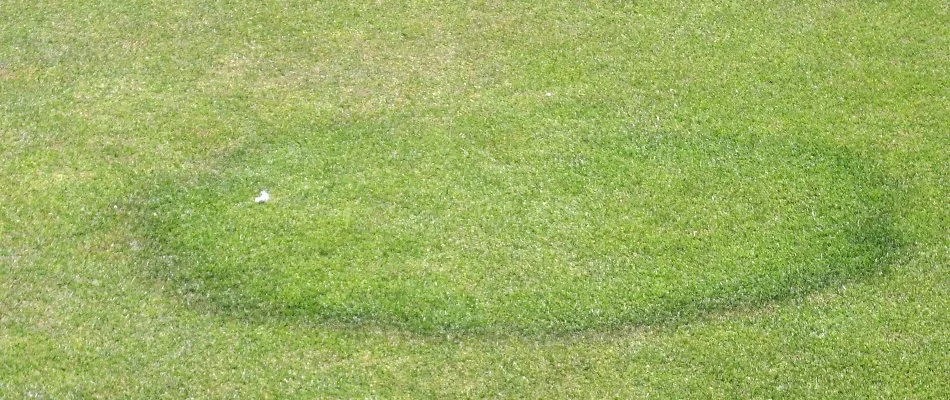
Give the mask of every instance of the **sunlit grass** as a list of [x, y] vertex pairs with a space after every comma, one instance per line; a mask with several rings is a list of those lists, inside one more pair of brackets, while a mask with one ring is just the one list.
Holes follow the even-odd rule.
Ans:
[[946, 398], [947, 348], [948, 185], [947, 10], [939, 1], [904, 4], [881, 2], [458, 2], [112, 2], [0, 2], [0, 398], [377, 397]]

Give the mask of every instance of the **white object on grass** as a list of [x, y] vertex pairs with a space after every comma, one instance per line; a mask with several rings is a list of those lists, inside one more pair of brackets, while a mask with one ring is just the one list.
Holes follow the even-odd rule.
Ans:
[[259, 196], [253, 200], [257, 203], [262, 203], [267, 202], [270, 200], [270, 196], [267, 191], [262, 190]]

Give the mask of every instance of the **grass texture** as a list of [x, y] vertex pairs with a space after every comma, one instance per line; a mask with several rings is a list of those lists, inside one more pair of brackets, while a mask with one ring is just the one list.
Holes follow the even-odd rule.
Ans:
[[[448, 2], [269, 1], [12, 3], [0, 5], [0, 398], [457, 397], [943, 398], [949, 393], [948, 215], [948, 8], [940, 2]], [[272, 194], [269, 203], [253, 202], [262, 189]]]
[[[412, 329], [517, 329], [539, 331], [606, 328], [626, 324], [644, 324], [803, 293], [839, 279], [878, 273], [893, 243], [886, 209], [850, 158], [807, 146], [757, 142], [745, 145], [721, 138], [685, 138], [663, 134], [601, 133], [563, 140], [529, 139], [525, 150], [508, 147], [477, 155], [480, 146], [445, 138], [446, 132], [396, 140], [381, 127], [368, 132], [345, 126], [328, 139], [321, 133], [280, 136], [317, 142], [303, 145], [278, 141], [266, 151], [247, 151], [190, 184], [179, 178], [163, 185], [152, 234], [168, 258], [157, 272], [225, 310], [299, 315], [311, 318], [394, 323]], [[270, 187], [277, 199], [263, 206], [249, 201], [249, 188]]]

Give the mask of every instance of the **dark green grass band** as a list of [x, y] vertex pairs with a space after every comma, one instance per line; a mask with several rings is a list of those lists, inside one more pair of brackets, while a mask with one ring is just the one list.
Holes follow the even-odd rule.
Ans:
[[[330, 321], [382, 323], [412, 330], [559, 332], [681, 321], [710, 311], [752, 306], [790, 296], [799, 296], [829, 284], [881, 272], [898, 241], [891, 229], [884, 182], [851, 155], [823, 144], [755, 138], [621, 133], [540, 140], [521, 149], [486, 150], [479, 156], [446, 158], [446, 154], [477, 154], [479, 143], [451, 139], [434, 145], [427, 141], [394, 140], [381, 128], [349, 127], [354, 138], [335, 150], [308, 149], [322, 159], [307, 157], [306, 145], [289, 155], [278, 150], [290, 143], [262, 144], [256, 149], [226, 156], [212, 172], [168, 180], [155, 195], [148, 232], [162, 261], [155, 273], [181, 287], [182, 292], [215, 311], [248, 317], [267, 315]], [[261, 205], [250, 202], [255, 189], [274, 184], [274, 202]], [[411, 162], [398, 161], [398, 154], [416, 148]], [[297, 171], [290, 176], [267, 178], [268, 171]], [[343, 161], [361, 157], [360, 165], [339, 164], [333, 157]], [[277, 151], [279, 161], [261, 161]]]

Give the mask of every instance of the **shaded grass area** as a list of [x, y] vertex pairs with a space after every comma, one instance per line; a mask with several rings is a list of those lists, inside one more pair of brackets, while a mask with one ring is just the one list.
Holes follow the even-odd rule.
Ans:
[[[948, 187], [947, 8], [938, 2], [718, 2], [566, 2], [533, 3], [337, 2], [187, 3], [138, 1], [55, 4], [18, 2], [0, 3], [0, 325], [0, 397], [473, 397], [946, 398], [949, 372]], [[679, 265], [694, 273], [650, 280], [650, 290], [676, 292], [653, 310], [605, 308], [610, 320], [581, 309], [604, 300], [569, 296], [590, 288], [606, 299], [625, 284], [616, 279], [602, 289], [579, 260], [593, 260], [611, 277], [642, 278], [642, 270], [624, 271], [621, 265]], [[314, 298], [294, 273], [319, 276], [335, 264], [343, 276], [364, 275], [388, 294], [348, 308], [363, 283], [336, 289], [341, 298]], [[568, 296], [510, 295], [492, 283], [476, 260], [483, 254], [523, 292], [534, 282], [557, 288]], [[734, 269], [719, 260], [784, 260], [779, 269]], [[346, 256], [391, 261], [368, 271], [343, 268]], [[624, 247], [664, 259], [642, 264], [604, 255], [627, 254]], [[276, 201], [264, 207], [244, 206], [262, 188], [272, 189]], [[560, 277], [518, 265], [570, 266]], [[650, 308], [650, 295], [640, 292], [621, 303]], [[310, 262], [323, 268], [304, 272], [275, 259]], [[655, 230], [626, 231], [624, 217]], [[573, 213], [593, 216], [602, 224], [586, 226]], [[745, 255], [745, 242], [770, 251]], [[419, 262], [422, 248], [442, 258]], [[727, 196], [728, 203], [713, 203], [710, 194]], [[783, 254], [774, 242], [801, 251]], [[400, 275], [413, 266], [426, 274]], [[517, 307], [556, 311], [544, 315]]]

